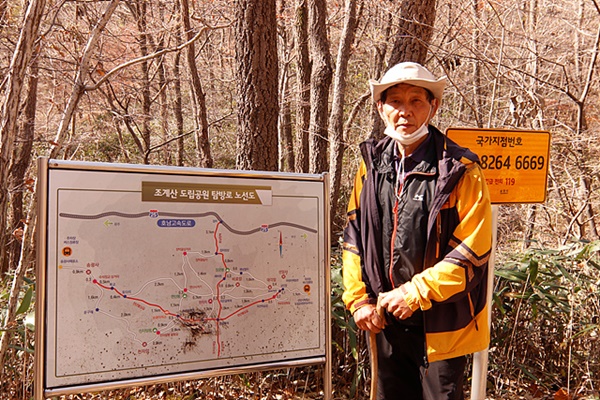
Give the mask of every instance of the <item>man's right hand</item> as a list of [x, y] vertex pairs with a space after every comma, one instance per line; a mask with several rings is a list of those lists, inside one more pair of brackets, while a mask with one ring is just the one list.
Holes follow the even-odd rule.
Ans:
[[383, 329], [385, 325], [385, 321], [381, 318], [379, 316], [376, 309], [376, 305], [368, 304], [354, 311], [353, 317], [358, 328], [366, 331], [370, 331], [375, 333], [379, 333]]

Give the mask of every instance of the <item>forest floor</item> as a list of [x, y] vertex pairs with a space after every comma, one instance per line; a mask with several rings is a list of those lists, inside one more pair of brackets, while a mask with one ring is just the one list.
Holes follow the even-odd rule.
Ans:
[[[191, 400], [197, 399], [216, 400], [307, 400], [324, 399], [323, 384], [321, 375], [322, 367], [297, 367], [283, 370], [256, 372], [195, 380], [126, 388], [92, 393], [64, 395], [52, 398], [58, 400]], [[537, 386], [508, 382], [508, 386], [501, 389], [490, 387], [484, 400], [599, 400], [598, 396], [583, 397], [574, 395], [569, 396], [565, 389], [547, 390]], [[332, 400], [344, 400], [348, 399], [369, 400], [369, 381], [362, 385], [360, 390], [353, 394], [350, 393], [350, 387], [344, 382], [336, 382], [334, 376]], [[470, 399], [470, 387], [465, 387], [465, 399]], [[397, 400], [410, 400], [399, 396]], [[22, 397], [6, 397], [13, 399], [22, 399]], [[489, 394], [489, 392], [501, 392], [501, 394]]]

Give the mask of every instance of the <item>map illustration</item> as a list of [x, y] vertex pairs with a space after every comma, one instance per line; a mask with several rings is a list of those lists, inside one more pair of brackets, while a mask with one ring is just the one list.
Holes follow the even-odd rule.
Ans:
[[130, 174], [116, 183], [114, 174], [82, 172], [57, 171], [49, 192], [49, 218], [48, 298], [56, 301], [50, 309], [48, 337], [49, 357], [47, 378], [52, 386], [132, 378], [282, 361], [323, 355], [325, 343], [324, 321], [323, 220], [322, 193], [306, 182], [269, 181], [251, 182], [209, 177], [178, 177], [174, 179], [141, 174]]

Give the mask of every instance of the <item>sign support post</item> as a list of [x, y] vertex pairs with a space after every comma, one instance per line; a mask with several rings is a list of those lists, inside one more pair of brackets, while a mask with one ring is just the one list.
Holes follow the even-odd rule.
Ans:
[[[484, 400], [486, 391], [488, 363], [489, 347], [479, 352], [473, 354], [473, 369], [471, 391], [471, 400]], [[488, 326], [491, 326], [492, 302], [494, 283], [494, 275], [497, 237], [498, 215], [498, 205], [492, 205], [492, 250], [488, 265], [487, 297], [488, 311]]]

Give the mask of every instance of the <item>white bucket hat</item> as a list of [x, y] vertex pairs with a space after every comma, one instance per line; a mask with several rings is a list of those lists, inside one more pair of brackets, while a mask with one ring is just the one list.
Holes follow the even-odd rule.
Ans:
[[381, 93], [390, 87], [400, 83], [404, 83], [425, 88], [429, 90], [433, 95], [437, 99], [441, 102], [443, 91], [446, 85], [446, 76], [436, 79], [434, 75], [421, 65], [414, 62], [402, 62], [389, 69], [384, 75], [379, 82], [375, 80], [369, 80], [372, 97], [375, 102], [379, 101], [381, 97]]

